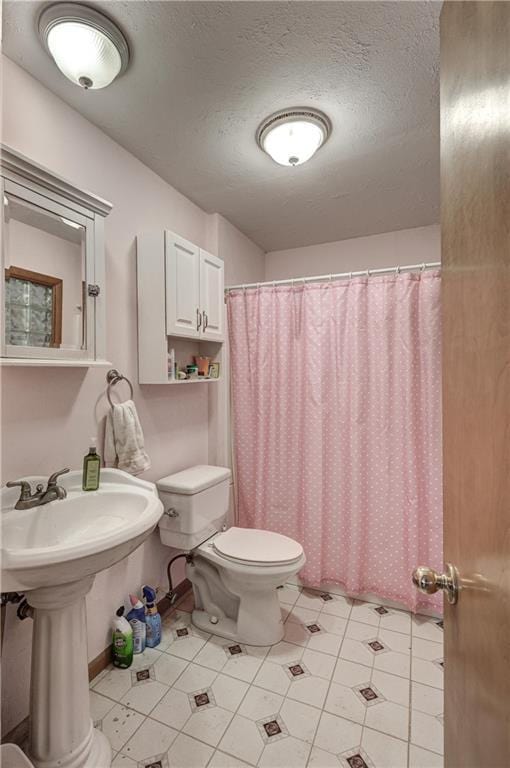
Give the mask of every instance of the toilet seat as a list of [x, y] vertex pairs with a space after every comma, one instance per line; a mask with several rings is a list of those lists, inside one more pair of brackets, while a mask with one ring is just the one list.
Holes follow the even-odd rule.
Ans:
[[221, 557], [234, 562], [255, 566], [274, 566], [291, 564], [297, 562], [303, 555], [302, 545], [288, 537], [271, 531], [233, 527], [215, 537], [212, 542], [214, 550]]

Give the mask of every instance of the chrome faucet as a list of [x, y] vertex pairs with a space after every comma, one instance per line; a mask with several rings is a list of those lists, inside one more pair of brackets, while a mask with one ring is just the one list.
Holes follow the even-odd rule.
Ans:
[[41, 484], [37, 485], [33, 494], [30, 483], [24, 480], [16, 481], [10, 481], [6, 483], [6, 487], [15, 487], [19, 486], [21, 489], [19, 498], [15, 505], [15, 509], [20, 510], [24, 510], [43, 505], [58, 499], [65, 499], [67, 495], [66, 489], [58, 485], [56, 481], [59, 476], [70, 471], [70, 468], [65, 468], [52, 474], [48, 479], [46, 488]]

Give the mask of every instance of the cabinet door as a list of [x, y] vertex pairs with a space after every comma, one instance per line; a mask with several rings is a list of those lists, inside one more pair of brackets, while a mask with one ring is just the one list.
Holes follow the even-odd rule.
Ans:
[[191, 337], [199, 337], [202, 318], [200, 310], [200, 255], [198, 247], [175, 234], [167, 231], [165, 235], [166, 245], [166, 331], [168, 335]]
[[219, 341], [223, 341], [224, 325], [224, 264], [222, 260], [200, 249], [200, 304], [202, 312], [201, 338]]

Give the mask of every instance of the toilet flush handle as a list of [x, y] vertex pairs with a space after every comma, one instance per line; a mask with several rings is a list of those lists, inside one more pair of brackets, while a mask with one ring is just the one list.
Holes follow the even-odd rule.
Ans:
[[171, 507], [164, 511], [164, 515], [165, 515], [171, 518], [175, 518], [179, 517], [179, 513], [175, 508]]

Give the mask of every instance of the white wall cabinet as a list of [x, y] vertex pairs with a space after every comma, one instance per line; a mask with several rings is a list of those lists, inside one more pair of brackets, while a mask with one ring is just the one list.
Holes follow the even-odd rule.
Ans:
[[224, 266], [222, 260], [169, 231], [165, 235], [166, 289], [166, 323], [167, 335], [223, 341], [224, 291]]
[[204, 250], [200, 250], [200, 304], [202, 312], [202, 319], [200, 331], [202, 338], [214, 341], [223, 341], [224, 335], [224, 264], [222, 260]]
[[195, 245], [167, 230], [164, 237], [165, 242], [166, 306], [166, 327], [167, 335], [195, 338], [199, 336], [201, 324], [200, 291], [200, 249]]
[[224, 342], [224, 265], [222, 260], [172, 232], [141, 233], [137, 239], [138, 336], [139, 358], [139, 383], [168, 383], [167, 360], [168, 348], [174, 346], [171, 338], [186, 339], [196, 343], [189, 354], [209, 354], [211, 350], [200, 350], [199, 342]]

